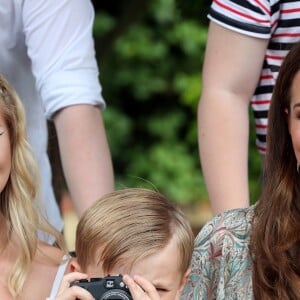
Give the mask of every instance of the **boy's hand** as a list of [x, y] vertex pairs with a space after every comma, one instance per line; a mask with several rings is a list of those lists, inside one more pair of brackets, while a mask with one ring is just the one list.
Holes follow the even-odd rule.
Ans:
[[124, 283], [126, 284], [130, 291], [132, 296], [133, 300], [160, 300], [160, 296], [153, 284], [141, 276], [137, 275], [136, 274], [133, 278], [128, 275], [124, 275], [123, 278]]
[[86, 290], [85, 289], [78, 286], [74, 286], [70, 287], [70, 285], [72, 282], [87, 278], [87, 275], [79, 272], [73, 272], [68, 274], [67, 274], [63, 277], [59, 290], [55, 299], [56, 300], [74, 300], [78, 299], [83, 300], [94, 300], [93, 296]]

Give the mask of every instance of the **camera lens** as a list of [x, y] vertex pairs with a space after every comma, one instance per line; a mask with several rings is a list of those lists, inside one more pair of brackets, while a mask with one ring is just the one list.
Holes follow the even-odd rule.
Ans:
[[122, 290], [114, 289], [106, 292], [98, 299], [101, 300], [132, 300], [132, 297], [126, 292]]

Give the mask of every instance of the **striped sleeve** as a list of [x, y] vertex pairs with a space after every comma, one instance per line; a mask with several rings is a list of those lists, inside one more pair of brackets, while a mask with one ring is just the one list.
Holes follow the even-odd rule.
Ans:
[[266, 39], [271, 38], [272, 28], [275, 24], [273, 17], [273, 12], [274, 8], [268, 0], [213, 0], [208, 17], [212, 21], [226, 28], [246, 35]]

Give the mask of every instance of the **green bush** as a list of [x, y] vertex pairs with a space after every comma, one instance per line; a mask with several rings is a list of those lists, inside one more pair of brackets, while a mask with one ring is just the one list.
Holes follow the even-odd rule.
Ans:
[[[197, 119], [196, 110], [201, 90], [201, 72], [207, 33], [207, 21], [206, 16], [210, 1], [194, 2], [167, 0], [156, 0], [152, 1], [129, 1], [128, 10], [124, 4], [115, 9], [107, 2], [105, 7], [97, 12], [95, 23], [95, 42], [100, 68], [100, 79], [108, 108], [103, 112], [116, 175], [117, 188], [125, 186], [151, 186], [166, 194], [179, 203], [184, 203], [208, 200], [199, 160], [197, 138]], [[250, 168], [250, 179], [251, 193], [256, 197], [259, 164], [255, 147], [252, 140], [250, 152], [251, 161]]]

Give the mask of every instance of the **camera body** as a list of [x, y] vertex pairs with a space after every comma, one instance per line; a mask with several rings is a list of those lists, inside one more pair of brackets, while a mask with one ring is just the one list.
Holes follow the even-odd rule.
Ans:
[[108, 275], [108, 276], [101, 278], [92, 278], [89, 280], [82, 280], [71, 283], [71, 287], [75, 285], [83, 288], [90, 292], [96, 300], [110, 300], [108, 299], [115, 300], [131, 300], [133, 299], [128, 288], [122, 279], [121, 275], [116, 276], [112, 276]]

